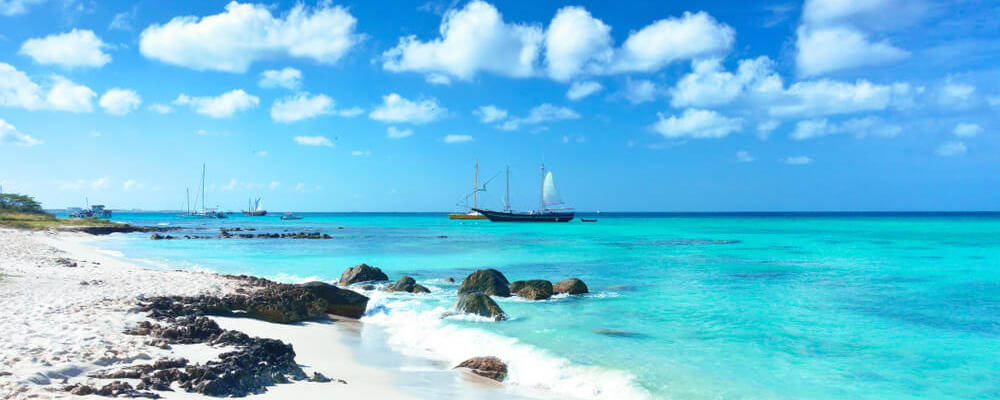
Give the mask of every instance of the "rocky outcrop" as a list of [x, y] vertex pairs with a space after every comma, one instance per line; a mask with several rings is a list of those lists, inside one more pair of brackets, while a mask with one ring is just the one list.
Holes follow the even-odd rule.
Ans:
[[94, 235], [107, 235], [113, 233], [153, 232], [161, 232], [173, 230], [177, 228], [169, 227], [156, 227], [136, 226], [124, 224], [116, 224], [112, 225], [84, 226], [59, 228], [60, 231], [82, 232]]
[[587, 285], [582, 280], [575, 278], [571, 278], [555, 283], [552, 290], [556, 293], [566, 293], [572, 295], [584, 294], [589, 292]]
[[490, 357], [477, 357], [466, 360], [461, 363], [452, 369], [463, 368], [467, 368], [473, 373], [500, 382], [504, 381], [507, 376], [507, 365], [497, 357], [488, 356]]
[[483, 270], [477, 270], [465, 278], [458, 289], [459, 294], [474, 292], [480, 292], [489, 295], [505, 297], [510, 296], [509, 287], [510, 283], [504, 275], [495, 269], [487, 269]]
[[490, 318], [499, 321], [507, 319], [506, 313], [500, 308], [500, 306], [487, 295], [481, 292], [471, 292], [459, 294], [458, 299], [455, 305], [455, 309], [460, 312], [474, 314]]
[[386, 286], [384, 290], [392, 292], [424, 293], [430, 293], [429, 289], [417, 283], [412, 277], [404, 276], [395, 282]]
[[324, 313], [353, 318], [360, 318], [364, 313], [367, 307], [368, 298], [365, 296], [351, 290], [342, 289], [324, 282], [315, 281], [306, 283], [301, 285], [303, 289], [326, 302]]
[[546, 280], [529, 280], [527, 281], [516, 281], [511, 284], [509, 289], [512, 294], [525, 298], [533, 300], [542, 300], [550, 298], [553, 293], [553, 286], [551, 282]]
[[388, 276], [378, 268], [363, 263], [356, 266], [349, 268], [343, 272], [339, 282], [340, 286], [347, 286], [356, 283], [378, 281], [385, 281], [389, 280]]

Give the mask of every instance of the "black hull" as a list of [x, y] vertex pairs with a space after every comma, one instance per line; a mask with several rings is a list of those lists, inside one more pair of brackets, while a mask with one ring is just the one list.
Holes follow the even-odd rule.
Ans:
[[473, 208], [473, 210], [485, 215], [490, 221], [495, 222], [567, 222], [572, 220], [575, 216], [575, 212], [545, 212], [525, 213], [503, 212], [479, 209]]

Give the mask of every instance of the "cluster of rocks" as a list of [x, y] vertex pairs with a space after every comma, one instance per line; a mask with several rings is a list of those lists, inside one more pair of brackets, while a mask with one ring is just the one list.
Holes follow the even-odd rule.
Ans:
[[574, 278], [567, 279], [553, 284], [547, 280], [530, 280], [510, 282], [500, 271], [494, 269], [476, 270], [464, 279], [458, 289], [458, 300], [454, 308], [458, 311], [480, 315], [498, 320], [506, 320], [506, 315], [499, 306], [489, 296], [507, 297], [514, 295], [533, 300], [542, 300], [550, 298], [554, 294], [564, 293], [572, 295], [584, 294], [589, 292], [585, 283], [581, 280]]
[[149, 237], [153, 240], [196, 239], [211, 239], [215, 238], [226, 239], [233, 239], [231, 238], [243, 239], [332, 239], [332, 235], [318, 232], [277, 233], [233, 233], [230, 230], [222, 229], [218, 236], [190, 235], [177, 236], [155, 233]]
[[[356, 266], [349, 268], [343, 272], [339, 282], [340, 285], [345, 286], [356, 284], [366, 284], [361, 286], [364, 290], [373, 290], [375, 286], [364, 283], [389, 281], [388, 276], [379, 268], [362, 263]], [[426, 287], [416, 283], [415, 279], [409, 276], [404, 276], [393, 283], [388, 284], [383, 287], [383, 290], [391, 292], [405, 292], [417, 294], [432, 292]]]

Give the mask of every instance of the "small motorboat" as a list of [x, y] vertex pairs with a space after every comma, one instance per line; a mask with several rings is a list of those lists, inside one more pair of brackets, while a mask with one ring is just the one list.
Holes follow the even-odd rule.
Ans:
[[584, 222], [597, 222], [597, 219], [585, 219], [581, 218], [581, 221]]
[[286, 213], [279, 218], [282, 220], [300, 220], [304, 217], [293, 215], [295, 214], [290, 213]]

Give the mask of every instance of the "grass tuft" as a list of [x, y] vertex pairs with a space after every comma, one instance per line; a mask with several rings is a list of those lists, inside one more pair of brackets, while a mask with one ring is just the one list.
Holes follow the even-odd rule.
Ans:
[[14, 212], [6, 212], [0, 211], [0, 227], [36, 230], [42, 230], [54, 228], [96, 226], [117, 226], [122, 224], [117, 223], [106, 220], [94, 218], [79, 219], [73, 218], [58, 218], [50, 214], [45, 214]]

